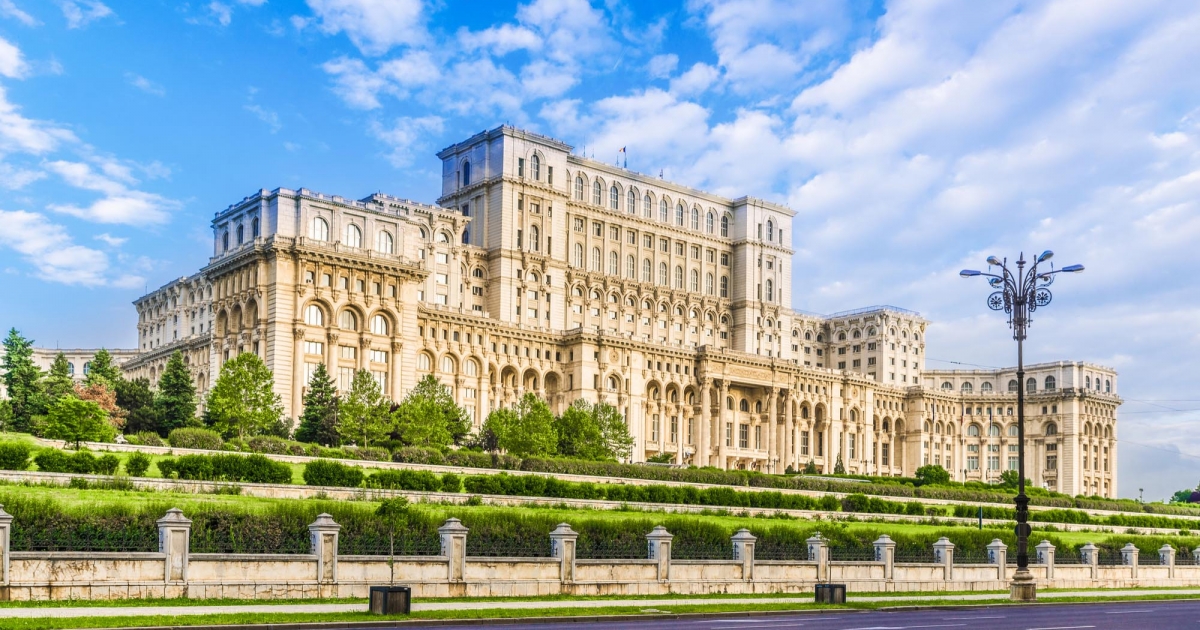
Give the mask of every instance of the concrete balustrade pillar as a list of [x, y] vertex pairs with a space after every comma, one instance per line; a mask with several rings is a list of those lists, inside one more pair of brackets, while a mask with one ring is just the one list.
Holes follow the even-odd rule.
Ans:
[[808, 554], [809, 560], [816, 562], [817, 576], [817, 581], [824, 581], [828, 579], [828, 549], [826, 541], [821, 537], [820, 532], [816, 532], [813, 537], [807, 538]]
[[673, 536], [661, 525], [655, 527], [646, 537], [648, 544], [648, 559], [656, 561], [657, 565], [657, 580], [662, 581], [670, 580], [671, 550]]
[[1193, 550], [1193, 555], [1195, 565], [1200, 565], [1200, 547]]
[[[159, 552], [164, 554], [164, 582], [183, 582], [187, 580], [188, 559], [190, 547], [190, 533], [192, 521], [184, 516], [181, 510], [173, 508], [166, 512], [163, 518], [157, 520], [159, 547]], [[7, 570], [7, 554], [4, 562]], [[7, 540], [5, 545], [7, 549]]]
[[733, 557], [735, 561], [740, 561], [742, 565], [742, 576], [743, 580], [748, 581], [752, 580], [754, 575], [755, 549], [756, 537], [751, 534], [748, 529], [743, 528], [737, 531], [731, 538], [733, 549]]
[[944, 580], [953, 580], [953, 558], [955, 545], [946, 537], [942, 537], [933, 544], [935, 563], [943, 565], [944, 569]]
[[13, 520], [13, 516], [4, 511], [2, 505], [0, 505], [0, 585], [8, 585], [10, 580], [10, 558], [11, 536], [11, 525]]
[[1054, 575], [1056, 562], [1056, 547], [1047, 540], [1043, 540], [1036, 548], [1038, 563], [1046, 565], [1046, 571], [1047, 579], [1054, 579]]
[[875, 561], [884, 564], [884, 580], [892, 580], [894, 575], [895, 547], [895, 543], [887, 534], [883, 534], [873, 543], [875, 551]]
[[1007, 546], [999, 539], [994, 539], [987, 547], [988, 557], [989, 563], [997, 566], [997, 580], [1002, 581], [1006, 580], [1007, 550]]
[[1175, 570], [1176, 550], [1169, 544], [1164, 544], [1162, 548], [1159, 549], [1160, 565], [1168, 567], [1168, 578], [1174, 578], [1175, 574]]
[[1093, 543], [1089, 542], [1079, 549], [1083, 563], [1091, 567], [1091, 579], [1096, 581], [1098, 574], [1098, 555], [1099, 549]]
[[316, 578], [319, 583], [333, 583], [337, 582], [338, 540], [341, 526], [333, 520], [332, 516], [326, 513], [321, 513], [316, 518], [314, 522], [309, 525], [311, 553], [316, 556]]
[[447, 558], [448, 566], [448, 581], [453, 582], [462, 582], [464, 578], [466, 550], [466, 538], [469, 531], [458, 518], [448, 518], [438, 530], [441, 542], [441, 555]]
[[567, 523], [561, 523], [550, 533], [551, 545], [551, 557], [560, 559], [560, 580], [565, 583], [573, 582], [575, 574], [576, 546], [578, 535]]
[[1120, 550], [1122, 557], [1122, 563], [1127, 566], [1131, 566], [1131, 578], [1138, 578], [1138, 572], [1139, 552], [1138, 548], [1131, 543], [1127, 543], [1125, 547]]

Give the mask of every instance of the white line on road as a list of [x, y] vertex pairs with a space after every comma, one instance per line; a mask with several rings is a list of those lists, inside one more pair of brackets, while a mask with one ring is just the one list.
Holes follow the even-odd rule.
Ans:
[[847, 630], [906, 630], [920, 628], [962, 627], [967, 625], [965, 624], [930, 624], [928, 625], [917, 625], [895, 626], [876, 626], [856, 628], [846, 629]]
[[1074, 630], [1091, 628], [1095, 628], [1095, 625], [1084, 625], [1080, 626], [1054, 627], [1036, 628], [1032, 628], [1028, 630]]
[[972, 616], [970, 617], [953, 617], [945, 618], [945, 620], [965, 620], [988, 619], [1002, 619], [1006, 616]]
[[1146, 609], [1144, 610], [1135, 610], [1113, 611], [1107, 611], [1106, 614], [1120, 614], [1141, 613], [1152, 612], [1153, 609]]

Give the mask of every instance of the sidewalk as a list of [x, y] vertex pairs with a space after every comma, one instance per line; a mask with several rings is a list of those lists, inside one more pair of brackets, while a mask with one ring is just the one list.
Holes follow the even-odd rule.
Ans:
[[[0, 618], [62, 618], [202, 615], [248, 613], [309, 613], [314, 614], [367, 612], [367, 604], [249, 604], [216, 606], [166, 606], [27, 608], [0, 608]], [[639, 599], [456, 602], [420, 602], [412, 604], [412, 611], [545, 609], [623, 607], [644, 608], [669, 608], [675, 606], [709, 605], [809, 603], [812, 595], [798, 595], [788, 597], [757, 598]], [[881, 594], [848, 594], [847, 601], [864, 602], [897, 602], [914, 603], [940, 601], [982, 602], [1007, 600], [1009, 596], [1005, 593], [942, 595], [934, 593], [928, 595], [896, 596]], [[1200, 596], [1200, 589], [1132, 589], [1124, 590], [1043, 592], [1038, 594], [1039, 600], [1081, 597], [1101, 600], [1117, 597], [1168, 595]]]

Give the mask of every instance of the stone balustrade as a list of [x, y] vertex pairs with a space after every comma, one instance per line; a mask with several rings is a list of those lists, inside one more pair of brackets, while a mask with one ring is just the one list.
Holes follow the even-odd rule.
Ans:
[[[159, 598], [216, 598], [267, 599], [366, 596], [370, 586], [394, 583], [410, 586], [415, 597], [634, 594], [772, 593], [809, 592], [817, 582], [844, 583], [853, 592], [976, 590], [1004, 590], [1015, 569], [1002, 542], [995, 539], [983, 552], [958, 549], [946, 537], [937, 541], [922, 562], [896, 562], [896, 542], [884, 534], [870, 548], [832, 554], [828, 541], [818, 533], [795, 552], [772, 552], [756, 558], [757, 538], [744, 528], [731, 536], [728, 558], [702, 560], [677, 558], [673, 552], [674, 536], [661, 525], [646, 534], [645, 558], [587, 559], [578, 557], [578, 534], [565, 522], [547, 534], [547, 557], [478, 557], [467, 555], [469, 529], [452, 517], [438, 529], [441, 545], [437, 556], [339, 555], [340, 525], [323, 513], [309, 527], [309, 554], [211, 554], [190, 552], [191, 522], [179, 509], [170, 509], [158, 523], [158, 552], [58, 552], [9, 550], [13, 518], [0, 507], [0, 600]], [[1200, 547], [1180, 559], [1177, 550], [1166, 544], [1158, 552], [1158, 564], [1139, 563], [1138, 550], [1130, 544], [1120, 551], [1120, 564], [1103, 564], [1099, 548], [1089, 543], [1080, 549], [1080, 558], [1058, 558], [1051, 542], [1038, 543], [1031, 568], [1040, 588], [1155, 587], [1200, 585]]]

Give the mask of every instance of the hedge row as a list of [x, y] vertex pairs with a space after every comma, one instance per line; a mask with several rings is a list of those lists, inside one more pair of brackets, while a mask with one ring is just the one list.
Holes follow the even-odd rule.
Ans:
[[114, 475], [120, 466], [120, 460], [116, 455], [108, 454], [98, 457], [87, 451], [81, 451], [70, 453], [56, 449], [43, 449], [34, 457], [34, 461], [40, 471], [62, 473]]
[[[182, 428], [173, 430], [167, 438], [167, 442], [171, 447], [207, 450], [217, 450], [275, 455], [290, 455], [373, 461], [390, 461], [391, 453], [385, 448], [373, 447], [359, 448], [355, 447], [329, 448], [315, 444], [292, 441], [273, 436], [255, 436], [244, 440], [235, 438], [225, 441], [217, 431], [200, 428]], [[161, 439], [155, 444], [154, 440], [157, 436], [137, 434], [129, 441], [136, 443], [163, 446]]]
[[286, 484], [292, 481], [292, 470], [290, 466], [258, 454], [246, 455], [223, 454], [209, 455], [192, 454], [173, 458], [160, 459], [156, 464], [163, 477], [191, 480]]

